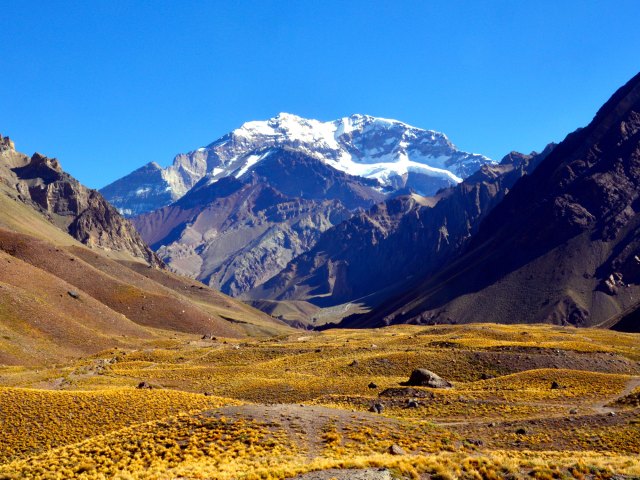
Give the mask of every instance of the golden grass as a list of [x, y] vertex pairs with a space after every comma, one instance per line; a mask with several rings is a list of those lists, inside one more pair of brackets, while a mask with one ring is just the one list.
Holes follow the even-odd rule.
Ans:
[[[623, 396], [638, 376], [639, 336], [606, 331], [537, 326], [470, 325], [425, 327], [401, 326], [378, 330], [337, 330], [320, 333], [303, 332], [267, 339], [205, 341], [184, 335], [150, 341], [138, 350], [109, 350], [90, 358], [41, 370], [22, 367], [0, 368], [1, 384], [38, 386], [39, 390], [0, 388], [0, 419], [6, 443], [0, 443], [0, 478], [98, 478], [149, 479], [154, 478], [279, 479], [318, 469], [386, 467], [410, 479], [427, 472], [435, 478], [610, 478], [613, 474], [640, 475], [640, 420], [637, 402], [639, 388]], [[454, 382], [454, 389], [438, 390], [418, 387], [408, 396], [378, 396], [384, 389], [397, 387], [417, 367], [427, 368]], [[242, 403], [285, 404], [282, 415], [255, 419], [242, 411], [218, 407]], [[308, 408], [330, 407], [329, 419], [320, 421], [302, 413]], [[536, 368], [538, 361], [575, 365], [580, 368]], [[383, 415], [365, 413], [375, 401], [385, 403]], [[386, 453], [395, 443], [408, 453], [397, 457]], [[164, 389], [135, 390], [141, 380]], [[615, 406], [618, 415], [609, 418], [602, 409], [607, 404]], [[419, 408], [406, 408], [409, 396], [418, 396]], [[499, 376], [478, 381], [482, 372]], [[526, 434], [516, 433], [524, 425]]]
[[96, 432], [105, 433], [133, 424], [175, 415], [180, 412], [213, 408], [229, 404], [237, 404], [237, 401], [208, 396], [168, 390], [148, 390], [120, 389], [88, 392], [84, 391], [53, 391], [7, 388], [0, 388], [0, 422], [3, 440], [0, 444], [0, 462], [16, 457], [28, 456], [57, 446], [69, 444], [94, 436]]

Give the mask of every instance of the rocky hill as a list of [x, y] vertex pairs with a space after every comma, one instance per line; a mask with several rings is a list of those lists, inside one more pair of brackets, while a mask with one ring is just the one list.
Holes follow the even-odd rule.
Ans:
[[96, 192], [86, 188], [60, 169], [58, 161], [36, 154], [30, 157], [18, 153], [9, 139], [3, 136], [0, 140], [0, 365], [40, 365], [91, 354], [113, 347], [138, 348], [146, 344], [180, 336], [193, 340], [203, 335], [222, 335], [228, 337], [271, 334], [289, 330], [284, 326], [258, 311], [192, 280], [177, 276], [159, 267], [154, 255], [130, 224]]
[[161, 265], [159, 259], [145, 243], [130, 222], [121, 216], [102, 196], [98, 191], [87, 188], [70, 175], [63, 171], [57, 159], [51, 159], [36, 152], [30, 157], [15, 151], [13, 143], [8, 139], [3, 139], [0, 143], [0, 162], [2, 166], [0, 172], [3, 182], [17, 190], [17, 198], [42, 212], [50, 221], [84, 244], [93, 247], [127, 253], [152, 265]]
[[[624, 312], [634, 312], [640, 293], [640, 75], [637, 75], [610, 98], [588, 126], [569, 135], [540, 165], [531, 175], [525, 176], [483, 222], [464, 254], [437, 274], [425, 278], [392, 302], [364, 317], [350, 319], [345, 325], [359, 326], [406, 322], [417, 323], [453, 323], [491, 320], [506, 323], [548, 322], [581, 326], [613, 326]], [[626, 329], [639, 331], [638, 324], [627, 320]]]

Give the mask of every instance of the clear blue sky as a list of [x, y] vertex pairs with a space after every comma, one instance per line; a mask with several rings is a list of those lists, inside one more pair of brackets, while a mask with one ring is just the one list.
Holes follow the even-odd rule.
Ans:
[[167, 166], [175, 154], [201, 147], [248, 120], [269, 118], [282, 111], [327, 121], [357, 112], [396, 119], [415, 125], [445, 132], [458, 147], [498, 159], [513, 149], [527, 152], [563, 138], [569, 132], [587, 123], [605, 100], [640, 69], [640, 4], [636, 1], [372, 1], [173, 1], [46, 1], [40, 2], [0, 0], [0, 133], [13, 137], [19, 150], [29, 154], [37, 151], [59, 158], [64, 168], [91, 187], [101, 187], [151, 160]]

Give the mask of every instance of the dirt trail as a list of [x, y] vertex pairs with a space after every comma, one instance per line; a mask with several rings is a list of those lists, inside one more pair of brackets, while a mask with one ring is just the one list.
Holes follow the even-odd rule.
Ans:
[[589, 406], [594, 409], [597, 413], [602, 414], [607, 414], [615, 411], [615, 409], [610, 407], [605, 406], [614, 402], [619, 399], [624, 397], [630, 394], [635, 388], [640, 386], [640, 377], [635, 377], [630, 380], [622, 391], [617, 395], [609, 398], [603, 401], [595, 402]]
[[391, 480], [394, 478], [389, 470], [383, 468], [377, 469], [370, 468], [368, 469], [332, 469], [308, 473], [288, 479], [289, 480]]
[[374, 427], [378, 425], [399, 425], [399, 421], [372, 413], [362, 412], [352, 412], [344, 410], [313, 405], [313, 406], [298, 404], [249, 404], [245, 405], [225, 407], [215, 410], [214, 414], [219, 414], [231, 418], [240, 417], [282, 427], [292, 439], [297, 439], [302, 447], [307, 451], [307, 456], [311, 459], [321, 456], [324, 447], [322, 435], [325, 430], [334, 425], [336, 429], [341, 430], [345, 426], [363, 422]]

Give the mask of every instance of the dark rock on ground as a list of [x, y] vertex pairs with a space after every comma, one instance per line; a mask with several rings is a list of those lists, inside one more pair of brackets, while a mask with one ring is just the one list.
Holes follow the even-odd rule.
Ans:
[[412, 372], [408, 381], [402, 384], [410, 386], [421, 386], [433, 388], [451, 388], [452, 384], [431, 371], [424, 369], [417, 369]]

